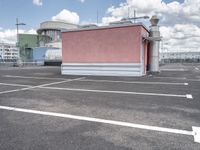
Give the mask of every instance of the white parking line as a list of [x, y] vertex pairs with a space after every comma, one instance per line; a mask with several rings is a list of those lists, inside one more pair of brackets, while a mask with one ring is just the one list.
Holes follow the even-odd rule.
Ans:
[[21, 112], [33, 114], [49, 116], [65, 118], [70, 119], [85, 121], [92, 122], [107, 124], [120, 126], [134, 128], [148, 130], [161, 132], [177, 134], [185, 135], [194, 137], [194, 141], [200, 143], [200, 136], [199, 138], [200, 132], [199, 133], [200, 128], [198, 127], [192, 127], [193, 131], [184, 130], [168, 128], [153, 126], [138, 124], [126, 122], [110, 120], [102, 119], [98, 118], [94, 118], [90, 117], [80, 116], [68, 114], [58, 113], [52, 112], [40, 111], [36, 110], [19, 108], [13, 107], [4, 106], [0, 106], [0, 109], [5, 110], [13, 111], [17, 112]]
[[[45, 69], [58, 68], [53, 66], [49, 66], [47, 67], [48, 66], [43, 67], [45, 66], [38, 67], [37, 65], [37, 67], [33, 66], [28, 67], [26, 66], [18, 67], [6, 66], [2, 66], [4, 67], [0, 68], [0, 70], [32, 70], [43, 69], [44, 70]], [[9, 63], [12, 64], [14, 63]]]
[[157, 78], [166, 79], [173, 79], [182, 80], [186, 80], [188, 78], [184, 77], [165, 77], [153, 76], [153, 78]]
[[189, 99], [193, 99], [192, 95], [190, 94], [182, 95], [170, 94], [154, 93], [149, 93], [135, 92], [119, 91], [112, 91], [102, 90], [98, 90], [82, 89], [67, 88], [51, 87], [38, 87], [43, 89], [58, 90], [74, 91], [84, 92], [88, 92], [101, 93], [107, 93], [122, 94], [140, 95], [153, 96], [158, 96], [173, 97], [180, 97]]
[[159, 69], [162, 71], [177, 71], [175, 72], [180, 71], [188, 71], [188, 69]]
[[0, 95], [5, 94], [11, 93], [15, 92], [28, 90], [32, 88], [30, 87], [31, 88], [27, 87], [29, 88], [24, 88], [12, 90], [4, 91], [0, 92]]
[[0, 83], [0, 85], [12, 86], [17, 87], [32, 87], [29, 85], [17, 84], [4, 83]]
[[79, 82], [89, 82], [87, 81], [92, 82], [101, 82], [116, 83], [120, 83], [135, 84], [148, 84], [155, 85], [153, 84], [158, 85], [190, 85], [187, 83], [176, 83], [170, 82], [172, 83], [168, 82], [147, 82], [133, 81], [122, 81], [108, 80], [98, 80], [86, 79], [82, 79], [84, 80], [79, 80]]
[[[40, 77], [26, 76], [17, 76], [7, 75], [3, 75], [3, 77], [11, 78], [15, 78], [28, 79], [37, 79], [41, 80], [39, 79], [44, 80], [46, 79], [51, 80], [69, 80], [66, 78], [54, 78], [44, 77]], [[200, 81], [200, 80], [196, 79], [198, 80], [192, 79], [187, 79], [186, 77], [182, 77], [178, 78], [179, 77], [175, 78], [177, 77], [158, 77], [154, 76], [153, 78], [170, 79], [184, 80], [191, 81]], [[187, 85], [188, 83], [185, 84], [184, 82], [183, 84]]]
[[43, 80], [47, 79], [52, 80], [67, 80], [69, 79], [63, 78], [53, 78], [45, 77], [41, 77], [27, 76], [19, 76], [7, 75], [3, 75], [3, 77], [11, 78], [15, 78], [28, 79], [36, 79]]
[[179, 77], [181, 78], [177, 77], [163, 77], [153, 76], [153, 78], [164, 79], [170, 79], [181, 80], [188, 81], [199, 82], [200, 80], [200, 79], [189, 79], [185, 77]]
[[36, 86], [33, 86], [25, 88], [18, 89], [6, 91], [0, 92], [0, 96], [2, 94], [12, 93], [15, 92], [28, 90], [37, 88], [41, 88], [45, 86], [54, 85], [62, 83], [70, 82], [83, 79], [86, 77], [80, 77], [82, 78], [78, 78], [67, 80], [56, 82], [45, 84], [40, 85]]

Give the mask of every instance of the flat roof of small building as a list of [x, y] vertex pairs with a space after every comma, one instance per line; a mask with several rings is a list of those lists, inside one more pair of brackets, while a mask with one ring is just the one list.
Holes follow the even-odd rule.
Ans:
[[115, 22], [113, 23], [105, 26], [101, 26], [89, 25], [86, 27], [81, 28], [81, 27], [74, 29], [63, 30], [62, 33], [69, 32], [84, 31], [94, 30], [105, 29], [117, 28], [124, 27], [129, 27], [138, 26], [142, 26], [148, 33], [149, 31], [149, 29], [142, 23], [127, 23], [123, 24], [123, 22], [118, 22], [120, 23]]

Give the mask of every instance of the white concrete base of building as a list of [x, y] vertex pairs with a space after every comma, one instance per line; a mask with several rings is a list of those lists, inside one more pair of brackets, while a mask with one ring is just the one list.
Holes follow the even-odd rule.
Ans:
[[141, 76], [145, 75], [143, 69], [144, 71], [144, 67], [139, 63], [63, 63], [61, 67], [61, 71], [62, 75], [85, 75], [104, 76]]

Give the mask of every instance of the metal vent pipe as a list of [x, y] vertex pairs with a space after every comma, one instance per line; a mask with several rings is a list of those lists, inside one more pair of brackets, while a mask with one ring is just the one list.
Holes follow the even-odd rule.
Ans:
[[159, 21], [160, 20], [156, 17], [158, 16], [152, 16], [152, 18], [150, 20], [151, 24], [150, 28], [150, 32], [149, 36], [152, 40], [150, 41], [150, 45], [149, 60], [150, 58], [149, 63], [150, 61], [149, 68], [150, 66], [149, 70], [151, 73], [155, 73], [159, 72], [159, 54], [160, 42], [161, 38], [160, 35], [159, 26], [157, 25]]

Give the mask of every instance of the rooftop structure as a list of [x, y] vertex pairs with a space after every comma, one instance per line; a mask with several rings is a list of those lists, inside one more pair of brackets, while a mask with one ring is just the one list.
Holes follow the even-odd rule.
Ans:
[[67, 30], [62, 33], [62, 74], [87, 75], [94, 75], [117, 76], [141, 76], [146, 74], [147, 68], [147, 58], [148, 42], [143, 38], [148, 36], [148, 30], [143, 24], [139, 23], [135, 24], [118, 23], [116, 24], [111, 24], [108, 26], [89, 26], [85, 28], [79, 28], [75, 29]]
[[64, 30], [62, 30], [63, 33], [68, 32], [82, 31], [93, 30], [109, 29], [112, 28], [124, 27], [133, 26], [142, 26], [145, 30], [149, 30], [148, 29], [143, 23], [133, 23], [129, 21], [119, 21], [115, 22], [111, 22], [109, 25], [103, 26], [92, 25], [88, 24], [90, 25], [84, 25], [80, 26], [77, 28], [70, 29]]
[[57, 21], [45, 21], [47, 22], [43, 22], [40, 24], [40, 28], [37, 31], [38, 35], [41, 35], [46, 36], [51, 38], [51, 41], [47, 42], [45, 46], [52, 47], [61, 48], [61, 32], [64, 30], [75, 29], [79, 27], [79, 26], [74, 24], [68, 23]]

